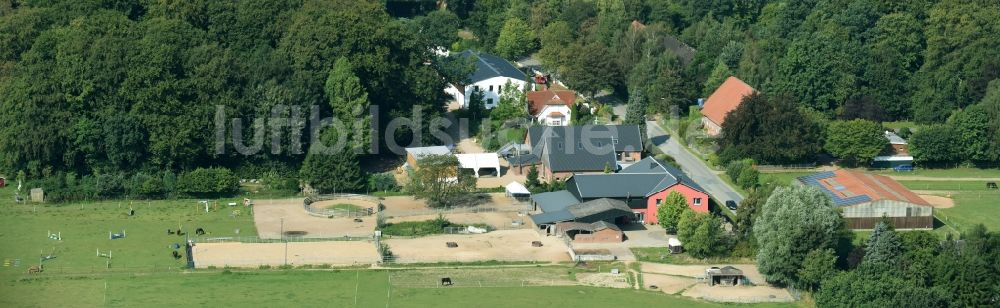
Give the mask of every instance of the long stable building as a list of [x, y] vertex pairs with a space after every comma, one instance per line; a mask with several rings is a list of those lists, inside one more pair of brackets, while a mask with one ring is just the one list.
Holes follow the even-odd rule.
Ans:
[[[709, 197], [705, 191], [682, 172], [651, 157], [648, 157], [616, 173], [606, 174], [575, 174], [566, 181], [567, 190], [533, 195], [532, 199], [537, 208], [541, 209], [543, 214], [535, 215], [543, 218], [554, 217], [570, 217], [565, 215], [557, 216], [550, 214], [575, 204], [601, 200], [613, 200], [617, 209], [626, 209], [630, 214], [615, 223], [634, 222], [653, 224], [657, 223], [656, 211], [671, 192], [678, 192], [683, 196], [692, 210], [702, 213], [709, 212], [708, 202]], [[542, 225], [566, 221], [578, 221], [574, 219], [557, 220], [543, 219], [535, 219], [536, 224]]]
[[838, 170], [830, 172], [822, 172], [797, 178], [797, 184], [817, 187], [832, 199], [834, 205], [842, 209], [843, 215], [850, 229], [871, 229], [885, 217], [898, 229], [933, 229], [933, 207], [926, 201], [894, 180], [888, 177], [844, 170]]

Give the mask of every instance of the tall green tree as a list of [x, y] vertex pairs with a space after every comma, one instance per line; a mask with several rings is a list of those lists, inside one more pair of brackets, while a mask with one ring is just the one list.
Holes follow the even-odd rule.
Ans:
[[914, 119], [922, 123], [939, 123], [946, 119], [953, 109], [970, 105], [982, 98], [989, 82], [1000, 77], [1000, 50], [992, 48], [1000, 38], [1000, 21], [996, 17], [1000, 12], [1000, 6], [996, 3], [971, 0], [945, 0], [937, 2], [929, 11], [924, 30], [927, 45], [924, 51], [924, 63], [915, 77], [917, 89], [912, 99]]
[[349, 133], [352, 149], [366, 150], [370, 148], [371, 138], [371, 115], [369, 111], [370, 102], [366, 91], [362, 86], [358, 77], [354, 74], [352, 65], [346, 57], [340, 57], [334, 64], [333, 68], [330, 72], [325, 84], [324, 90], [331, 108], [335, 117], [344, 123], [345, 127]]
[[536, 42], [534, 34], [524, 21], [515, 17], [507, 19], [504, 24], [496, 43], [495, 50], [502, 57], [508, 59], [519, 59], [526, 56], [536, 48]]
[[799, 186], [797, 187], [777, 187], [760, 210], [761, 214], [754, 224], [753, 233], [759, 245], [757, 260], [758, 268], [768, 281], [781, 284], [796, 284], [799, 280], [799, 270], [810, 250], [834, 248], [838, 238], [844, 228], [842, 218], [829, 197], [815, 187]]
[[645, 136], [646, 128], [646, 114], [648, 109], [646, 97], [640, 92], [636, 92], [631, 95], [627, 105], [626, 114], [622, 124], [631, 125], [638, 125], [640, 128], [640, 133]]
[[815, 291], [820, 285], [822, 281], [837, 274], [836, 266], [837, 257], [833, 249], [816, 249], [809, 252], [805, 257], [802, 266], [798, 271], [799, 282], [798, 287], [808, 290]]
[[909, 151], [914, 157], [915, 162], [920, 163], [933, 164], [954, 162], [960, 160], [961, 148], [955, 145], [961, 144], [961, 140], [953, 127], [949, 125], [933, 125], [919, 130], [912, 135], [909, 141]]
[[853, 165], [857, 163], [864, 165], [869, 163], [886, 148], [888, 142], [884, 135], [882, 126], [878, 123], [858, 119], [847, 121], [834, 121], [827, 127], [825, 145], [825, 149], [833, 155], [842, 159], [849, 165]]
[[721, 220], [708, 214], [698, 214], [691, 211], [687, 211], [682, 214], [678, 226], [678, 238], [684, 245], [685, 251], [696, 258], [705, 258], [719, 255], [728, 248], [725, 244], [726, 239], [723, 233]]
[[675, 191], [670, 193], [664, 201], [658, 206], [656, 215], [659, 224], [665, 229], [667, 233], [676, 233], [680, 218], [685, 211], [691, 211], [684, 195]]
[[733, 111], [728, 113], [722, 127], [722, 136], [718, 141], [723, 150], [721, 155], [731, 159], [749, 157], [762, 164], [781, 164], [808, 161], [814, 158], [821, 148], [821, 129], [811, 118], [804, 115], [797, 107], [795, 102], [787, 96], [772, 96], [756, 93], [744, 98], [742, 103]]
[[703, 97], [707, 97], [711, 95], [727, 78], [733, 75], [728, 65], [722, 61], [719, 61], [713, 69], [704, 84], [702, 92], [701, 92]]
[[457, 204], [461, 196], [469, 194], [475, 189], [476, 183], [475, 177], [467, 172], [460, 172], [457, 158], [452, 155], [432, 155], [421, 158], [418, 162], [419, 168], [414, 172], [410, 182], [405, 189], [419, 198], [426, 199], [429, 205], [433, 207], [445, 207]]
[[567, 52], [569, 56], [567, 60], [569, 64], [561, 70], [565, 81], [570, 87], [575, 89], [580, 92], [592, 97], [600, 91], [614, 86], [620, 77], [620, 73], [617, 66], [612, 59], [609, 49], [603, 45], [598, 43], [589, 43], [585, 45], [578, 42], [569, 46]]

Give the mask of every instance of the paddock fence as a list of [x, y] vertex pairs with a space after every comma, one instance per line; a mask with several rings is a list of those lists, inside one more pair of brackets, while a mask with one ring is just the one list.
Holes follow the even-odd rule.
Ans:
[[[344, 217], [351, 218], [364, 217], [372, 215], [383, 207], [380, 199], [369, 195], [351, 194], [325, 194], [306, 197], [303, 202], [304, 208], [310, 215], [327, 218], [333, 218]], [[313, 207], [312, 203], [330, 200], [359, 200], [369, 202], [377, 206], [374, 208], [363, 208], [359, 210], [343, 209], [321, 209]]]
[[370, 234], [361, 236], [361, 235], [337, 237], [325, 237], [321, 238], [305, 237], [295, 237], [287, 236], [283, 238], [266, 239], [254, 236], [232, 237], [193, 237], [188, 239], [195, 243], [273, 243], [296, 242], [317, 242], [340, 241], [369, 241], [374, 239], [374, 235]]

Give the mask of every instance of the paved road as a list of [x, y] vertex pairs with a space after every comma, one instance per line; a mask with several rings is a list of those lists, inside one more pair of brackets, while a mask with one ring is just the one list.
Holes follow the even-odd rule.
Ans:
[[653, 121], [647, 121], [647, 131], [650, 141], [657, 146], [667, 154], [673, 157], [687, 175], [691, 177], [694, 181], [706, 190], [710, 197], [716, 200], [720, 206], [727, 200], [734, 200], [740, 203], [744, 199], [741, 195], [733, 189], [715, 174], [704, 162], [693, 155], [681, 146], [678, 141], [671, 137]]

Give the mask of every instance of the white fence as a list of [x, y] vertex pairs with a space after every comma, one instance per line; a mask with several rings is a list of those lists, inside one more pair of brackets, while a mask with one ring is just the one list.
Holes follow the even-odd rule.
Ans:
[[[303, 205], [306, 211], [311, 215], [329, 218], [336, 217], [363, 217], [372, 215], [382, 207], [381, 201], [377, 198], [372, 196], [355, 194], [329, 194], [312, 196], [304, 198]], [[316, 202], [330, 200], [338, 200], [336, 199], [355, 200], [361, 200], [371, 202], [377, 208], [364, 208], [360, 210], [336, 209], [317, 209], [311, 205]]]
[[364, 241], [373, 240], [374, 237], [371, 233], [366, 235], [356, 236], [331, 237], [321, 238], [299, 237], [288, 237], [272, 239], [266, 239], [253, 236], [233, 237], [195, 237], [189, 238], [192, 242], [199, 243], [272, 243], [295, 242], [316, 242], [339, 241]]

